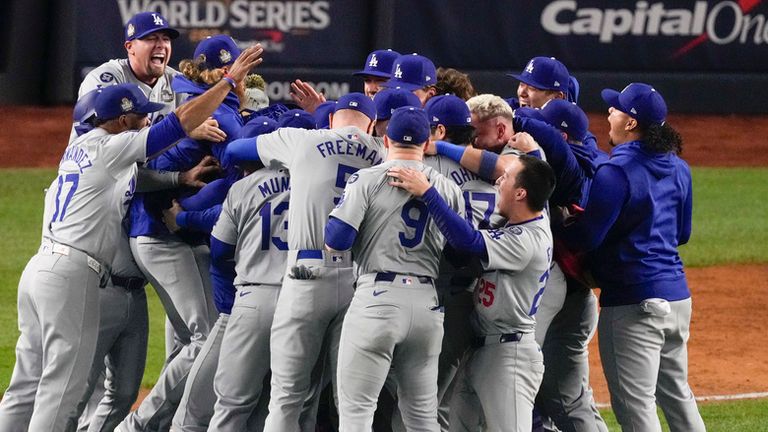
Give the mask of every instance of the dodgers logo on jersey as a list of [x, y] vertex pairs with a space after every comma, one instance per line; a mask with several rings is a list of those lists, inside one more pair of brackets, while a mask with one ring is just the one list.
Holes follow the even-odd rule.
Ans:
[[108, 72], [105, 72], [100, 75], [99, 79], [103, 82], [107, 83], [111, 82], [115, 80], [115, 78], [113, 74]]
[[359, 174], [357, 173], [351, 174], [347, 181], [347, 184], [351, 184], [356, 182], [358, 180], [359, 176]]

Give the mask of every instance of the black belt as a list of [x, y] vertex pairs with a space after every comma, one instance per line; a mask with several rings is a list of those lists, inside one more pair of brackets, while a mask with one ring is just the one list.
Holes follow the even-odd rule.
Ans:
[[124, 277], [112, 274], [111, 279], [113, 285], [121, 287], [127, 290], [143, 289], [146, 284], [145, 279], [138, 277]]
[[500, 344], [514, 342], [519, 342], [522, 338], [525, 333], [519, 332], [511, 333], [496, 335], [482, 336], [474, 338], [474, 346], [478, 347], [482, 347], [486, 345], [496, 344]]
[[[387, 282], [393, 282], [401, 274], [390, 272], [379, 272], [376, 274], [375, 281], [378, 282], [382, 281]], [[407, 277], [411, 277], [417, 279], [420, 283], [427, 284], [431, 284], [434, 280], [430, 277], [425, 276], [407, 275], [401, 275]]]

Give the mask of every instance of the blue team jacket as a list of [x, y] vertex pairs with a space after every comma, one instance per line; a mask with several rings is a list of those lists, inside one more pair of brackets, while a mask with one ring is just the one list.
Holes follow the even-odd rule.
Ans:
[[[147, 167], [158, 170], [175, 171], [185, 171], [191, 169], [205, 156], [211, 154], [221, 161], [227, 143], [237, 138], [243, 125], [243, 119], [239, 112], [239, 101], [236, 95], [230, 92], [221, 104], [211, 116], [219, 122], [219, 128], [226, 132], [227, 138], [224, 142], [215, 144], [197, 141], [188, 137], [181, 140], [178, 144], [147, 163]], [[171, 207], [171, 199], [188, 196], [196, 191], [177, 189], [174, 190], [135, 194], [130, 209], [130, 237], [163, 235], [169, 233], [162, 221], [162, 209]], [[205, 92], [209, 87], [194, 83], [182, 76], [178, 76], [173, 79], [172, 87], [175, 92], [191, 94], [190, 99]], [[233, 183], [241, 176], [234, 167], [223, 167], [229, 184]]]
[[[682, 263], [677, 250], [678, 245], [686, 243], [690, 237], [691, 225], [692, 191], [690, 169], [684, 161], [672, 153], [652, 153], [645, 150], [639, 141], [622, 144], [614, 149], [609, 160], [597, 168], [597, 173], [609, 165], [619, 169], [607, 171], [624, 177], [614, 179], [597, 176], [592, 189], [610, 188], [612, 184], [625, 184], [629, 187], [619, 196], [602, 205], [618, 206], [619, 212], [615, 221], [607, 230], [601, 243], [595, 245], [595, 238], [582, 238], [576, 240], [588, 249], [594, 248], [590, 254], [592, 272], [601, 290], [601, 306], [612, 306], [636, 304], [647, 298], [661, 298], [671, 301], [683, 300], [690, 297]], [[588, 219], [578, 223], [590, 223]], [[597, 185], [598, 180], [605, 184]], [[588, 218], [589, 211], [583, 215]]]

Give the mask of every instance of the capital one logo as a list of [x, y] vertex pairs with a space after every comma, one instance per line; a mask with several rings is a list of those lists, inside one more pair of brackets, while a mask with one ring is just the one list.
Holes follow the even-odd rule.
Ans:
[[375, 52], [372, 56], [370, 61], [368, 65], [371, 67], [375, 67], [374, 68], [378, 66], [378, 62]]
[[639, 36], [696, 37], [675, 52], [672, 57], [678, 57], [707, 41], [720, 45], [735, 43], [743, 45], [750, 43], [757, 45], [768, 44], [768, 17], [763, 14], [749, 14], [765, 0], [730, 0], [714, 3], [701, 0], [694, 2], [687, 8], [666, 8], [663, 2], [651, 3], [647, 1], [637, 1], [633, 8], [605, 8], [579, 7], [576, 0], [557, 0], [548, 4], [542, 12], [540, 20], [543, 30], [556, 35], [597, 36], [599, 43], [609, 44], [617, 37], [630, 35]]
[[160, 26], [164, 25], [163, 18], [158, 15], [154, 13], [152, 15], [154, 22], [154, 23], [156, 26]]
[[400, 64], [397, 64], [396, 67], [395, 74], [394, 72], [394, 77], [400, 79], [402, 78], [402, 72], [400, 68]]

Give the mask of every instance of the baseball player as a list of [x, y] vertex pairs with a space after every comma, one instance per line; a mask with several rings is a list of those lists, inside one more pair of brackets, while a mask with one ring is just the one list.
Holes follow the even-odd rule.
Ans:
[[384, 156], [382, 144], [370, 136], [376, 117], [374, 102], [362, 93], [351, 93], [339, 99], [328, 130], [281, 129], [256, 139], [238, 140], [228, 146], [226, 156], [233, 159], [259, 161], [269, 168], [287, 168], [291, 174], [291, 193], [289, 215], [291, 227], [288, 233], [288, 269], [277, 304], [271, 334], [271, 362], [272, 374], [269, 412], [264, 431], [299, 431], [299, 411], [311, 386], [311, 370], [320, 361], [324, 341], [330, 346], [331, 370], [335, 371], [335, 354], [344, 313], [354, 293], [350, 253], [331, 253], [324, 251], [323, 230], [331, 209], [337, 204], [347, 178], [359, 169], [379, 164]]
[[518, 98], [520, 106], [527, 106], [540, 109], [547, 101], [554, 99], [566, 99], [570, 85], [570, 75], [565, 65], [553, 57], [534, 57], [527, 64], [521, 74], [508, 74], [520, 81], [517, 91]]
[[363, 78], [364, 84], [363, 94], [373, 99], [376, 94], [383, 89], [382, 84], [391, 78], [392, 65], [401, 54], [390, 49], [385, 50], [377, 50], [370, 53], [367, 58], [363, 69], [352, 74]]
[[[136, 398], [143, 375], [146, 356], [148, 321], [144, 277], [133, 261], [130, 251], [127, 235], [123, 232], [112, 264], [112, 275], [106, 287], [100, 291], [100, 321], [95, 360], [88, 379], [86, 392], [77, 408], [77, 412], [81, 413], [77, 430], [86, 431], [93, 423], [93, 430], [112, 429], [126, 416]], [[200, 184], [198, 178], [212, 168], [207, 162], [186, 173], [157, 172], [140, 167], [137, 173], [136, 191], [158, 188], [174, 188], [181, 184], [196, 186]], [[93, 129], [95, 118], [95, 101], [103, 89], [95, 89], [78, 100], [73, 111], [74, 127], [79, 137]], [[50, 220], [52, 214], [44, 215], [44, 220]]]
[[377, 121], [374, 128], [375, 136], [381, 137], [385, 136], [388, 123], [391, 116], [395, 109], [405, 106], [421, 107], [421, 103], [417, 96], [411, 92], [407, 90], [399, 88], [392, 89], [386, 88], [376, 94], [373, 99], [376, 106]]
[[[134, 193], [136, 164], [163, 151], [207, 118], [230, 89], [225, 82], [212, 88], [206, 96], [178, 110], [151, 128], [144, 128], [148, 123], [147, 113], [158, 111], [163, 105], [150, 102], [135, 85], [125, 84], [105, 88], [95, 103], [99, 127], [75, 140], [66, 150], [59, 167], [57, 186], [49, 190], [46, 203], [53, 208], [48, 230], [50, 236], [45, 238], [39, 252], [28, 263], [19, 285], [19, 326], [21, 333], [17, 346], [17, 360], [11, 382], [0, 405], [0, 431], [27, 430], [59, 431], [76, 427], [75, 407], [85, 390], [85, 383], [94, 359], [99, 323], [99, 287], [105, 285], [110, 275], [109, 267], [119, 241], [120, 225], [126, 210], [127, 200]], [[257, 63], [261, 49], [252, 48], [233, 66], [232, 74], [242, 79], [247, 71]]]
[[[161, 427], [172, 420], [173, 413], [181, 399], [187, 375], [217, 316], [211, 293], [209, 269], [209, 249], [205, 241], [207, 234], [184, 233], [180, 236], [169, 233], [160, 218], [160, 209], [181, 192], [177, 190], [169, 193], [137, 194], [131, 208], [131, 248], [137, 263], [157, 291], [181, 344], [174, 356], [170, 358], [156, 384], [137, 410], [128, 415], [119, 430], [138, 430]], [[176, 91], [190, 94], [193, 101], [219, 80], [230, 82], [231, 90], [214, 113], [214, 117], [229, 138], [238, 136], [243, 123], [239, 110], [244, 91], [243, 84], [226, 74], [241, 53], [230, 36], [217, 35], [202, 40], [196, 48], [194, 59], [181, 62], [183, 76], [176, 76], [173, 86]], [[149, 167], [154, 169], [181, 170], [194, 165], [210, 151], [220, 159], [228, 140], [211, 145], [187, 138], [173, 149], [150, 163]], [[214, 197], [220, 203], [226, 195], [226, 190], [240, 174], [236, 168], [223, 164], [225, 179], [212, 182], [191, 198], [199, 203], [196, 211], [216, 204]], [[193, 207], [182, 199], [182, 205], [189, 209]], [[204, 199], [210, 195], [212, 200]]]
[[[82, 81], [78, 93], [78, 99], [94, 89], [122, 83], [132, 83], [138, 86], [150, 101], [161, 103], [165, 106], [157, 112], [150, 115], [150, 120], [153, 125], [183, 103], [183, 96], [174, 92], [171, 86], [172, 79], [179, 73], [169, 66], [172, 50], [171, 41], [179, 36], [179, 32], [169, 26], [168, 21], [161, 15], [155, 12], [139, 12], [127, 22], [124, 32], [127, 58], [110, 60], [89, 72]], [[215, 121], [210, 119], [189, 134], [194, 138], [218, 142], [225, 138], [224, 133]]]
[[479, 430], [498, 431], [530, 431], [534, 398], [543, 374], [543, 358], [534, 337], [535, 315], [550, 268], [552, 241], [548, 218], [543, 210], [554, 186], [554, 173], [544, 161], [522, 154], [508, 169], [498, 183], [500, 193], [499, 212], [508, 219], [508, 224], [499, 229], [477, 231], [460, 216], [453, 212], [422, 174], [414, 170], [392, 168], [389, 174], [400, 181], [393, 183], [424, 199], [430, 214], [453, 247], [481, 256], [485, 271], [477, 284], [475, 292], [475, 307], [472, 322], [476, 335], [475, 349], [470, 353], [451, 407], [451, 430]]
[[[450, 404], [456, 376], [464, 354], [471, 344], [473, 337], [469, 319], [473, 307], [472, 294], [481, 266], [478, 260], [473, 260], [447, 246], [445, 255], [451, 258], [441, 260], [440, 274], [436, 284], [441, 303], [445, 309], [444, 334], [438, 369], [438, 419], [442, 431], [449, 431]], [[502, 226], [505, 220], [498, 212], [496, 204], [498, 200], [498, 192], [492, 184], [450, 159], [439, 156], [425, 157], [425, 164], [431, 166], [461, 188], [466, 206], [464, 210], [466, 219], [477, 229]], [[471, 113], [466, 103], [455, 95], [440, 95], [427, 101], [426, 111], [430, 121], [431, 130], [430, 141], [442, 140], [460, 145], [468, 145], [474, 137], [474, 129], [471, 125]]]
[[228, 296], [219, 295], [217, 304], [222, 313], [229, 312], [229, 319], [222, 340], [213, 387], [216, 406], [212, 406], [209, 430], [224, 431], [260, 430], [264, 424], [254, 426], [253, 422], [264, 421], [265, 412], [256, 414], [256, 407], [262, 395], [262, 384], [269, 371], [269, 345], [272, 322], [283, 275], [282, 271], [275, 271], [285, 267], [288, 247], [285, 234], [287, 223], [289, 192], [289, 180], [286, 172], [261, 169], [235, 184], [230, 191], [212, 235], [212, 274], [215, 293], [230, 292]]
[[413, 92], [419, 99], [423, 107], [431, 97], [436, 96], [436, 91], [437, 75], [435, 67], [432, 61], [426, 57], [414, 53], [407, 55], [402, 55], [396, 59], [392, 67], [390, 79], [380, 85], [389, 88], [401, 88]]
[[352, 250], [355, 259], [357, 287], [344, 322], [339, 348], [338, 369], [338, 394], [341, 431], [367, 431], [371, 429], [377, 399], [391, 366], [397, 382], [400, 410], [407, 430], [439, 430], [437, 419], [437, 366], [443, 332], [443, 313], [434, 285], [444, 240], [435, 225], [431, 224], [423, 202], [392, 186], [388, 171], [394, 167], [410, 167], [426, 174], [434, 188], [444, 195], [455, 211], [463, 211], [463, 200], [458, 186], [421, 162], [430, 130], [426, 112], [419, 108], [401, 106], [392, 115], [384, 141], [388, 149], [387, 161], [378, 166], [361, 170], [349, 178], [341, 201], [331, 213], [326, 229], [326, 246], [335, 251]]
[[677, 248], [688, 241], [691, 231], [692, 193], [690, 171], [686, 163], [677, 156], [683, 147], [678, 133], [666, 123], [667, 107], [662, 95], [648, 84], [631, 83], [620, 92], [609, 89], [602, 90], [602, 96], [609, 106], [609, 141], [614, 148], [609, 160], [598, 167], [593, 179], [584, 213], [575, 223], [566, 229], [566, 238], [572, 247], [591, 252], [592, 273], [601, 289], [600, 301], [601, 309], [598, 327], [600, 352], [615, 414], [623, 431], [660, 431], [661, 427], [656, 411], [656, 403], [660, 404], [672, 431], [704, 431], [705, 427], [687, 381], [687, 349], [691, 312], [690, 294]]

